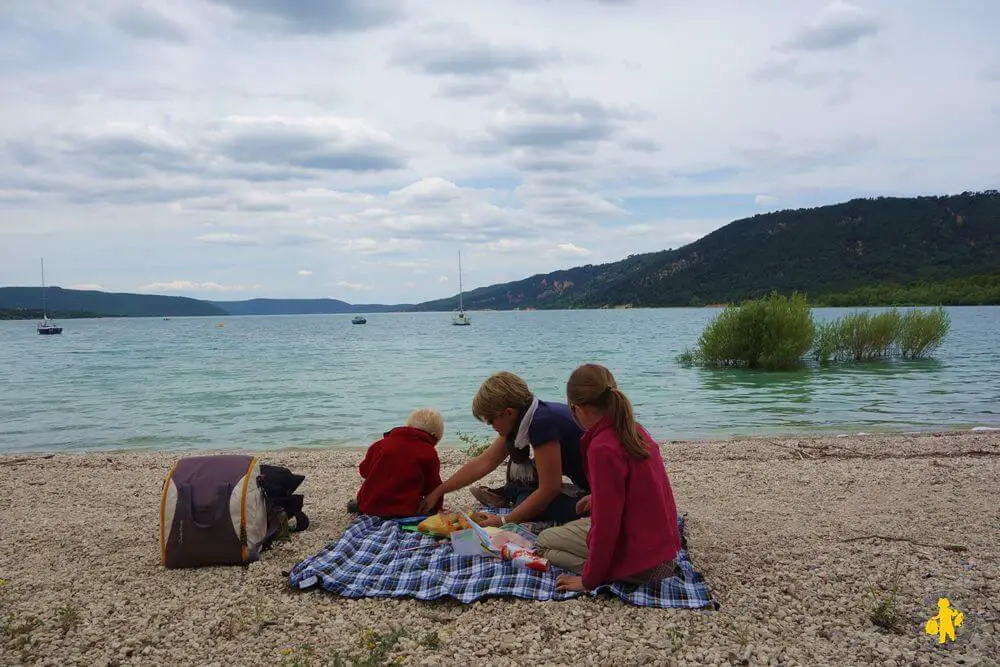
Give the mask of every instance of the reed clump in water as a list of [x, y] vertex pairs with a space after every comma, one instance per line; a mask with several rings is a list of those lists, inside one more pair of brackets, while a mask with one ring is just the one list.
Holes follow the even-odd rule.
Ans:
[[928, 357], [942, 344], [950, 329], [950, 318], [943, 308], [899, 310], [893, 309], [880, 312], [854, 312], [832, 321], [815, 324], [806, 296], [797, 293], [787, 297], [774, 293], [767, 297], [746, 301], [737, 306], [729, 306], [705, 327], [695, 349], [686, 351], [677, 358], [684, 365], [772, 370], [785, 370], [800, 367], [807, 352], [822, 365], [832, 362], [871, 362], [897, 357], [915, 359]]

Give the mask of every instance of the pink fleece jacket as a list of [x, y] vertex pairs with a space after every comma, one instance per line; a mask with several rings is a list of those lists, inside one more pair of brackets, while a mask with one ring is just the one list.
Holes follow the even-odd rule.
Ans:
[[587, 538], [588, 554], [582, 576], [584, 585], [591, 590], [600, 584], [628, 578], [675, 558], [681, 546], [675, 501], [659, 448], [643, 428], [638, 429], [649, 446], [650, 457], [643, 459], [636, 459], [628, 455], [619, 440], [610, 420], [606, 417], [586, 431], [581, 440], [585, 468], [591, 487], [591, 527]]

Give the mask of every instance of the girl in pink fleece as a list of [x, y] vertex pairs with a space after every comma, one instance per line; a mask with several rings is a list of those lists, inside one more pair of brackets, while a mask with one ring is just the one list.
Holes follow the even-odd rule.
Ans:
[[538, 543], [541, 553], [554, 565], [576, 572], [582, 572], [582, 576], [562, 575], [557, 579], [557, 590], [587, 591], [614, 580], [646, 584], [673, 575], [674, 560], [681, 547], [675, 501], [659, 448], [646, 431], [636, 422], [630, 401], [618, 388], [613, 376], [607, 368], [596, 364], [587, 364], [575, 369], [567, 384], [568, 403], [575, 418], [585, 430], [581, 443], [586, 473], [591, 485], [591, 494], [579, 502], [577, 512], [582, 515], [589, 511], [591, 516], [541, 532]]

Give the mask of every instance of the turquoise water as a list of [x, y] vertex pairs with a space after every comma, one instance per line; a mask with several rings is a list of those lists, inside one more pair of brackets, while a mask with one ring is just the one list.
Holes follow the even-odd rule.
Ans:
[[[425, 405], [439, 408], [446, 415], [446, 442], [457, 445], [456, 431], [486, 436], [491, 431], [471, 418], [471, 400], [481, 380], [503, 368], [520, 374], [543, 399], [562, 399], [567, 375], [580, 363], [593, 360], [610, 366], [636, 406], [640, 419], [658, 439], [687, 439], [766, 434], [846, 433], [1000, 426], [1000, 307], [951, 308], [952, 332], [934, 360], [809, 369], [789, 374], [680, 368], [675, 355], [694, 344], [705, 324], [719, 312], [713, 309], [475, 312], [472, 327], [452, 327], [450, 313], [372, 314], [364, 326], [350, 324], [350, 315], [202, 318], [66, 320], [63, 336], [37, 336], [33, 322], [0, 322], [0, 451], [243, 448], [365, 445], [405, 419], [411, 409]], [[850, 310], [816, 310], [817, 319], [827, 319]]]

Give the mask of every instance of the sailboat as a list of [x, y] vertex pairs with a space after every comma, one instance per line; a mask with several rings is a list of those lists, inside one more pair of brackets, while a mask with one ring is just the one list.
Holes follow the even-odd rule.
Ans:
[[460, 300], [458, 313], [453, 317], [452, 324], [458, 326], [467, 326], [471, 325], [471, 317], [464, 311], [463, 298], [462, 275], [461, 256], [461, 252], [459, 252], [459, 281], [460, 285], [459, 300]]
[[42, 303], [43, 317], [42, 321], [37, 324], [37, 332], [41, 335], [52, 335], [61, 334], [63, 329], [48, 318], [46, 307], [46, 292], [44, 270], [44, 259], [41, 259], [41, 266], [42, 288]]

